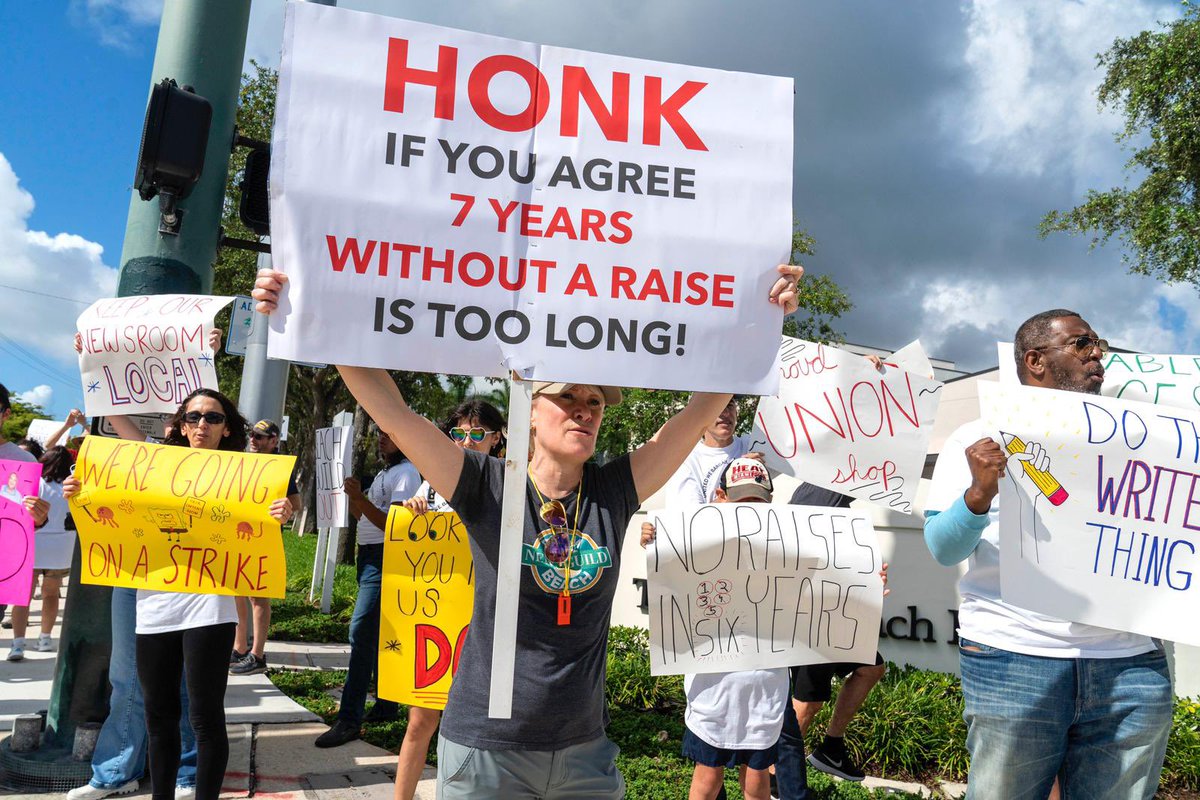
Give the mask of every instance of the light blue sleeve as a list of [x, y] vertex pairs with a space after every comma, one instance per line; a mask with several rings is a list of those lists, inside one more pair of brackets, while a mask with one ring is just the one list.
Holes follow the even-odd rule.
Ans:
[[950, 566], [965, 560], [972, 554], [989, 522], [988, 514], [976, 515], [966, 507], [964, 498], [960, 495], [944, 512], [927, 512], [924, 527], [924, 537], [928, 548], [936, 560], [944, 566]]

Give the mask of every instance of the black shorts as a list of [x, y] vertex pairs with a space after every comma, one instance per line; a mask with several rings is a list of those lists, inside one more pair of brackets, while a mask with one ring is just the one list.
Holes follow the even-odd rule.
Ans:
[[701, 738], [685, 725], [681, 751], [683, 756], [703, 766], [731, 768], [746, 765], [749, 769], [765, 770], [777, 762], [778, 742], [770, 747], [762, 750], [736, 750], [716, 748]]
[[[847, 677], [858, 668], [872, 665], [859, 663], [838, 662], [792, 667], [791, 674], [793, 689], [792, 693], [795, 700], [803, 702], [828, 702], [832, 694], [832, 681], [835, 676], [843, 678]], [[884, 664], [881, 654], [877, 652], [874, 666]]]

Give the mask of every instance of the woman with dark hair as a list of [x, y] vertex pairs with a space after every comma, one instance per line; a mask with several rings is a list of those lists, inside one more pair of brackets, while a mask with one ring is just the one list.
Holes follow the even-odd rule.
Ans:
[[[69, 572], [73, 551], [74, 533], [65, 526], [69, 511], [63, 495], [63, 481], [70, 476], [74, 460], [64, 447], [54, 447], [39, 459], [43, 465], [39, 496], [50, 503], [46, 525], [37, 529], [34, 539], [34, 580], [41, 579], [42, 612], [39, 638], [32, 648], [39, 653], [53, 651], [52, 633], [58, 614], [62, 582]], [[29, 605], [12, 607], [13, 645], [7, 658], [11, 661], [23, 660], [29, 615]]]
[[[447, 417], [440, 428], [459, 447], [495, 457], [503, 457], [506, 442], [504, 417], [499, 410], [484, 400], [473, 398], [460, 403]], [[394, 800], [412, 800], [424, 766], [430, 742], [437, 729], [442, 714], [439, 710], [410, 705], [406, 731], [398, 756], [394, 795]], [[414, 495], [403, 504], [416, 515], [432, 512], [454, 511], [448, 502], [425, 480]]]
[[[224, 698], [228, 675], [228, 659], [237, 619], [234, 598], [229, 595], [181, 593], [138, 589], [136, 609], [136, 670], [144, 699], [153, 800], [173, 800], [181, 754], [180, 722], [182, 709], [179, 687], [181, 678], [185, 684], [191, 724], [197, 745], [195, 796], [198, 800], [215, 800], [219, 795], [229, 752], [225, 725]], [[243, 452], [246, 446], [246, 423], [232, 402], [220, 392], [201, 388], [188, 395], [168, 422], [170, 432], [165, 443], [197, 449]], [[143, 441], [145, 436], [126, 417], [108, 418], [122, 438]], [[286, 496], [272, 501], [269, 514], [282, 524], [290, 518], [293, 510]], [[73, 476], [65, 482], [65, 493], [68, 498], [80, 490], [80, 482]]]
[[[606, 409], [622, 401], [619, 387], [534, 381], [531, 417], [534, 450], [528, 466], [519, 598], [521, 635], [516, 638], [511, 718], [489, 717], [493, 644], [505, 461], [457, 446], [408, 406], [395, 382], [385, 370], [338, 365], [346, 386], [365, 411], [407, 452], [432, 487], [450, 501], [465, 525], [474, 561], [474, 613], [477, 621], [468, 630], [441, 724], [438, 744], [439, 800], [490, 797], [586, 798], [593, 800], [624, 798], [626, 785], [615, 764], [618, 748], [606, 736], [605, 670], [608, 630], [627, 524], [639, 505], [665, 484], [732, 396], [726, 393], [698, 393], [649, 440], [630, 453], [597, 466], [592, 459]], [[776, 305], [786, 314], [796, 310], [799, 266], [781, 265], [765, 301]], [[288, 276], [265, 268], [259, 271], [253, 295], [262, 313], [276, 309]]]

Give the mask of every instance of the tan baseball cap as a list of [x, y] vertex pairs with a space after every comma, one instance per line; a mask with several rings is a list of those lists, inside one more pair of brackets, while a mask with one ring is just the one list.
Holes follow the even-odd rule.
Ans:
[[[535, 381], [533, 385], [533, 395], [557, 396], [568, 390], [572, 386], [589, 384], [562, 383]], [[593, 385], [602, 393], [606, 406], [614, 406], [620, 404], [623, 398], [620, 388], [612, 386]]]

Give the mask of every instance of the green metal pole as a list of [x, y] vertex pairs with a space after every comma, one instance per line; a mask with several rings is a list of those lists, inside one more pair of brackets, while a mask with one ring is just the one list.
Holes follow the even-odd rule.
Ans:
[[[159, 200], [142, 201], [136, 192], [132, 192], [118, 285], [118, 296], [172, 293], [208, 294], [211, 288], [244, 55], [250, 0], [165, 0], [150, 86], [171, 77], [181, 86], [190, 85], [211, 103], [213, 112], [203, 173], [193, 192], [178, 205], [184, 212], [179, 235], [159, 234]], [[45, 744], [70, 749], [78, 723], [103, 720], [107, 712], [107, 670], [111, 641], [110, 589], [79, 583], [78, 548], [65, 610], [59, 657], [51, 693]]]

